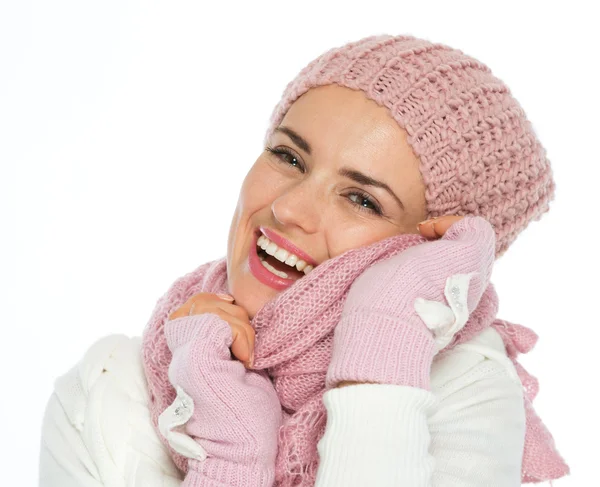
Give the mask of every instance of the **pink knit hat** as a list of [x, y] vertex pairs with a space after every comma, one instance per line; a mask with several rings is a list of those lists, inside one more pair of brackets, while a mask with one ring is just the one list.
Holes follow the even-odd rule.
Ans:
[[408, 134], [408, 142], [420, 160], [420, 170], [425, 184], [428, 218], [445, 215], [478, 215], [486, 218], [497, 232], [496, 257], [500, 257], [531, 220], [539, 220], [548, 209], [556, 191], [552, 170], [546, 153], [524, 111], [505, 84], [491, 73], [490, 68], [459, 50], [411, 36], [378, 35], [364, 38], [327, 51], [311, 62], [285, 88], [282, 98], [273, 111], [265, 138], [265, 144], [294, 101], [311, 88], [333, 83], [364, 92], [367, 97], [389, 109], [391, 115]]

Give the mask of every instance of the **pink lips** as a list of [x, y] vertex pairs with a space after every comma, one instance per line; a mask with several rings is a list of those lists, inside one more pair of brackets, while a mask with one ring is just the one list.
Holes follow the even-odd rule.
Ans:
[[257, 253], [258, 249], [256, 244], [258, 237], [255, 235], [253, 239], [253, 244], [250, 250], [248, 259], [249, 261], [249, 267], [252, 274], [261, 282], [266, 285], [279, 291], [286, 289], [294, 283], [296, 279], [288, 279], [279, 277], [268, 270], [263, 266]]
[[318, 264], [316, 261], [303, 251], [297, 247], [290, 241], [278, 235], [271, 230], [260, 226], [260, 231], [270, 240], [275, 243], [278, 247], [282, 248], [294, 254], [307, 263], [314, 267]]

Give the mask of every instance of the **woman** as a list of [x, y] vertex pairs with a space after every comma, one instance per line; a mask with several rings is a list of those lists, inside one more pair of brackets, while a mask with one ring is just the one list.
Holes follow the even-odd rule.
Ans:
[[518, 102], [485, 65], [457, 50], [413, 36], [371, 36], [327, 51], [305, 67], [288, 86], [274, 111], [261, 154], [245, 177], [229, 232], [227, 256], [201, 266], [177, 280], [159, 301], [141, 339], [110, 335], [96, 343], [69, 373], [58, 379], [45, 415], [40, 466], [40, 486], [137, 485], [235, 486], [310, 485], [510, 486], [562, 477], [569, 471], [531, 405], [538, 384], [516, 361], [516, 354], [529, 351], [537, 337], [531, 330], [496, 318], [498, 303], [490, 278], [494, 260], [503, 254], [529, 222], [540, 218], [555, 194], [552, 172], [544, 151]]

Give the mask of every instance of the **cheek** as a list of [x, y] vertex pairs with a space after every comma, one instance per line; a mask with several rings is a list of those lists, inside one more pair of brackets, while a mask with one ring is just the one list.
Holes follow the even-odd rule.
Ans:
[[277, 196], [279, 186], [280, 186], [279, 175], [269, 167], [270, 166], [259, 159], [248, 173], [242, 185], [239, 196], [238, 205], [239, 211], [243, 214], [252, 214], [266, 207], [268, 208]]
[[259, 158], [255, 163], [245, 177], [239, 192], [237, 204], [230, 225], [228, 240], [228, 256], [231, 257], [238, 238], [246, 239], [249, 235], [236, 235], [238, 230], [244, 231], [245, 229], [249, 230], [258, 223], [249, 221], [256, 213], [260, 212], [266, 214], [269, 210], [271, 203], [276, 197], [277, 181], [273, 171]]
[[344, 218], [344, 214], [337, 213], [338, 220], [330, 219], [328, 220], [337, 222], [333, 225], [328, 225], [325, 233], [329, 258], [335, 257], [349, 250], [370, 244], [382, 239], [390, 235], [390, 226], [375, 222], [362, 221], [358, 219]]
[[231, 220], [228, 236], [227, 247], [227, 251], [228, 261], [230, 260], [232, 253], [233, 248], [236, 238], [236, 230], [239, 226], [241, 218], [241, 212], [240, 201], [239, 199], [235, 210]]
[[257, 177], [254, 165], [247, 174], [243, 181], [239, 192], [236, 206], [231, 220], [228, 237], [228, 257], [231, 258], [232, 252], [235, 246], [238, 237], [237, 230], [247, 227], [244, 223], [248, 218], [255, 211], [253, 207], [255, 205], [256, 199], [254, 195]]

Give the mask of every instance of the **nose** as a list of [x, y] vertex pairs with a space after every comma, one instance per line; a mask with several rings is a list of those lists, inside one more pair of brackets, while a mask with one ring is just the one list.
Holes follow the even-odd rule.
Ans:
[[308, 188], [304, 181], [293, 185], [285, 189], [283, 193], [272, 202], [271, 208], [274, 218], [283, 226], [296, 226], [300, 228], [306, 233], [315, 233], [319, 227], [319, 213], [318, 209], [319, 201], [317, 195]]

